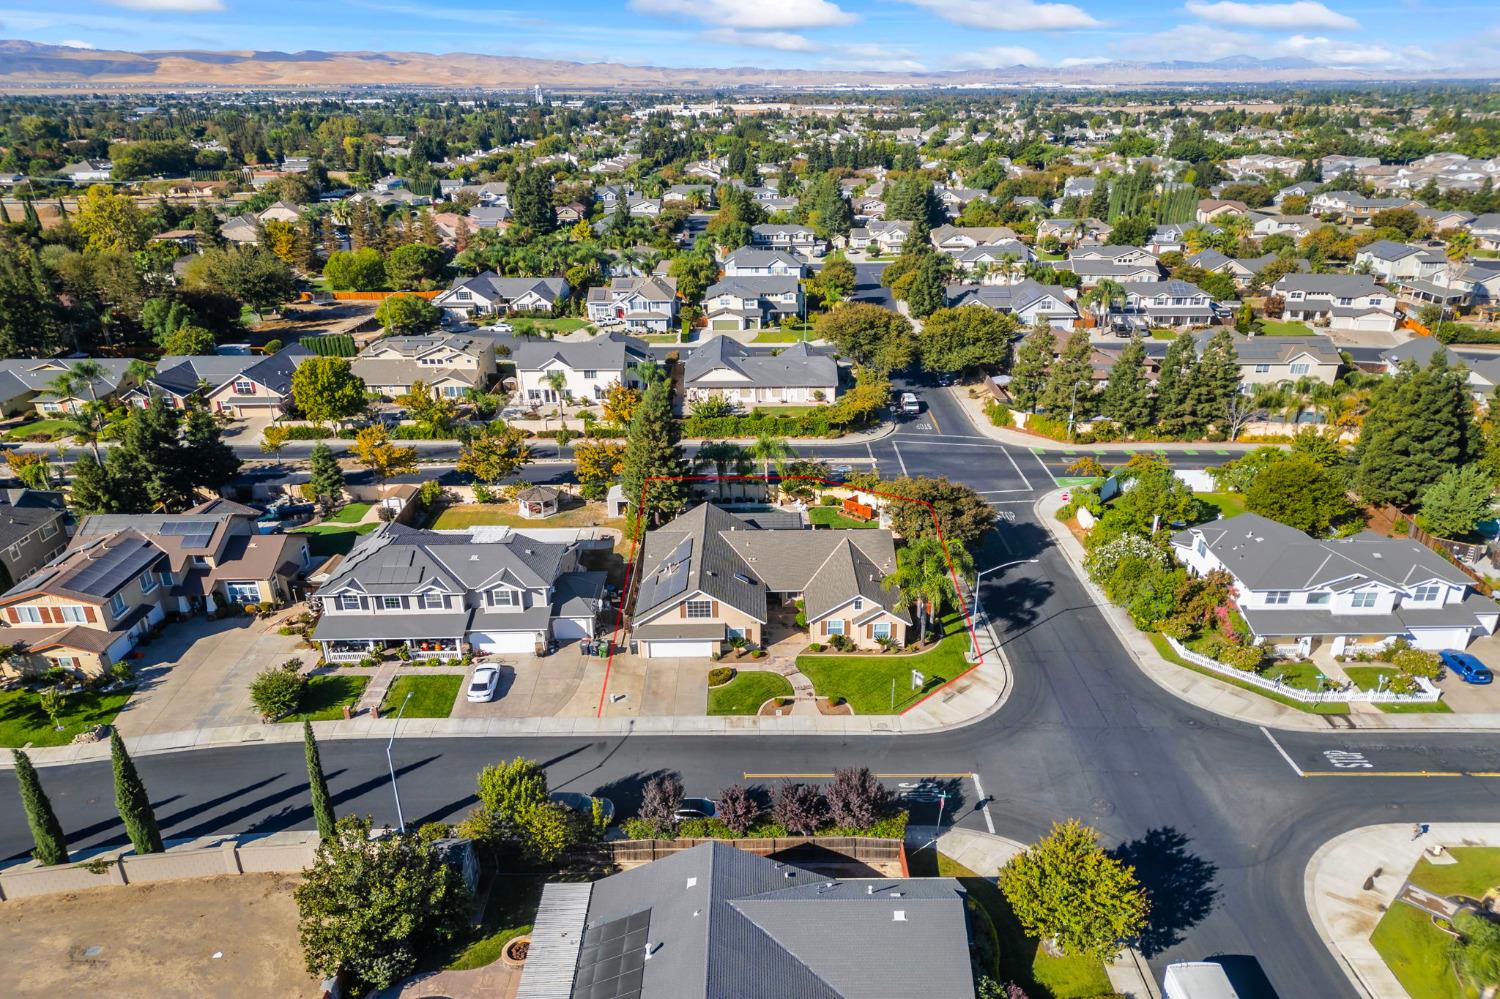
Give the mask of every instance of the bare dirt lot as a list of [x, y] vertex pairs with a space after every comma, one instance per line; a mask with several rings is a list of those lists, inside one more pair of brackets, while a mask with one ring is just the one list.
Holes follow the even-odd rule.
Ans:
[[305, 997], [316, 994], [317, 983], [305, 972], [296, 931], [296, 912], [291, 892], [298, 879], [284, 875], [248, 875], [108, 888], [0, 903], [0, 993], [13, 997], [100, 996], [141, 997]]

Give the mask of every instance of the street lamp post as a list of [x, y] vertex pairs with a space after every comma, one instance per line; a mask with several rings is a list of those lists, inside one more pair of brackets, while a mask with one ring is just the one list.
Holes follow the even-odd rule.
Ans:
[[386, 748], [386, 752], [398, 820], [399, 831], [404, 834], [405, 830], [398, 785], [393, 763], [392, 751], [394, 742], [404, 710], [415, 691], [408, 690], [395, 719], [391, 736]]
[[[971, 622], [977, 620], [979, 604], [979, 588], [983, 576], [1012, 566], [1023, 564], [1036, 564], [1039, 560], [1034, 558], [1017, 560], [990, 567], [977, 573], [972, 587], [973, 591], [972, 609], [970, 615]], [[976, 647], [976, 660], [983, 657]], [[977, 632], [975, 638], [977, 643]]]

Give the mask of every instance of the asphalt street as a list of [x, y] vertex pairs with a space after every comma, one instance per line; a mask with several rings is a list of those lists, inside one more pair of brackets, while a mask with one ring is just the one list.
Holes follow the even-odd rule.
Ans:
[[[1163, 691], [1137, 670], [1033, 514], [1032, 501], [1052, 486], [1056, 460], [981, 438], [953, 399], [925, 389], [926, 411], [873, 444], [818, 446], [818, 455], [872, 459], [883, 473], [945, 474], [979, 488], [1004, 518], [975, 558], [980, 569], [1023, 557], [1040, 560], [984, 577], [980, 596], [1015, 670], [1014, 692], [999, 713], [963, 729], [921, 737], [623, 737], [606, 739], [398, 739], [395, 752], [406, 822], [457, 818], [471, 806], [475, 772], [485, 764], [521, 753], [545, 761], [554, 787], [606, 794], [628, 813], [651, 774], [676, 770], [691, 794], [711, 794], [731, 782], [762, 784], [863, 764], [898, 785], [929, 776], [950, 786], [943, 819], [1030, 841], [1056, 820], [1076, 815], [1098, 828], [1106, 844], [1129, 858], [1152, 893], [1155, 916], [1140, 944], [1158, 974], [1171, 961], [1212, 957], [1226, 964], [1243, 996], [1319, 999], [1355, 994], [1312, 928], [1303, 903], [1303, 869], [1317, 846], [1346, 829], [1377, 822], [1482, 821], [1496, 815], [1500, 744], [1493, 736], [1363, 733], [1330, 726], [1326, 733], [1270, 733], [1198, 710]], [[167, 837], [309, 827], [301, 745], [288, 744], [151, 756], [137, 761]], [[107, 764], [44, 769], [45, 786], [75, 847], [121, 842]], [[396, 815], [382, 741], [326, 742], [322, 752], [337, 808], [394, 823]], [[30, 841], [19, 807], [0, 808], [0, 859], [24, 855]], [[14, 802], [13, 776], [0, 774], [0, 800]], [[969, 773], [994, 800], [984, 815]], [[916, 816], [924, 824], [937, 818], [928, 802]]]

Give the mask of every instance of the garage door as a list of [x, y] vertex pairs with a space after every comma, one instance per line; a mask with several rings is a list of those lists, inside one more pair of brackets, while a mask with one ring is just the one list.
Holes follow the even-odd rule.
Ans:
[[642, 643], [644, 655], [648, 658], [708, 658], [716, 651], [719, 643], [709, 640], [682, 640], [670, 641], [656, 640]]
[[537, 643], [537, 633], [529, 632], [496, 632], [486, 633], [476, 632], [470, 634], [470, 641], [477, 651], [484, 653], [530, 653], [535, 651]]
[[735, 319], [714, 319], [711, 323], [711, 328], [717, 330], [723, 330], [736, 331], [741, 328], [741, 324], [739, 320]]
[[551, 625], [554, 637], [558, 642], [578, 639], [590, 639], [594, 636], [592, 632], [593, 624], [592, 619], [574, 619], [556, 618]]

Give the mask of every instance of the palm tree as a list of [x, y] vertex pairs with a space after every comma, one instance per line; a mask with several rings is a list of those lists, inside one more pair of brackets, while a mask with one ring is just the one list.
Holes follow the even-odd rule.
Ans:
[[784, 459], [793, 457], [795, 453], [785, 440], [767, 432], [761, 432], [747, 450], [752, 459], [764, 462], [768, 499], [770, 492], [770, 471], [773, 461], [780, 470]]
[[69, 435], [77, 438], [90, 446], [96, 462], [101, 460], [99, 442], [108, 423], [106, 408], [94, 400], [61, 414], [60, 421], [67, 426]]
[[724, 497], [724, 480], [731, 465], [742, 466], [748, 462], [745, 449], [732, 441], [720, 440], [712, 440], [704, 443], [697, 451], [694, 457], [695, 464], [702, 470], [711, 466], [718, 477], [718, 496], [721, 501]]
[[1109, 278], [1103, 278], [1084, 296], [1085, 301], [1095, 305], [1096, 316], [1101, 323], [1107, 316], [1116, 301], [1123, 300], [1127, 294], [1121, 283]]
[[[967, 581], [973, 577], [973, 560], [963, 545], [949, 545], [945, 554], [944, 544], [935, 537], [920, 537], [912, 540], [897, 553], [897, 571], [882, 580], [881, 585], [888, 590], [899, 587], [896, 604], [899, 609], [911, 609], [917, 611], [919, 626], [919, 640], [924, 641], [928, 622], [935, 619], [945, 602], [957, 603], [958, 597], [953, 578], [954, 572]], [[951, 557], [952, 571], [948, 568]]]
[[565, 419], [563, 415], [563, 406], [566, 396], [566, 374], [561, 371], [553, 371], [547, 373], [543, 378], [543, 382], [551, 388], [557, 396], [558, 407], [557, 411], [562, 427], [566, 427]]
[[1468, 256], [1473, 250], [1475, 246], [1475, 239], [1472, 233], [1466, 230], [1458, 230], [1450, 233], [1446, 239], [1445, 256], [1451, 261], [1458, 261]]

